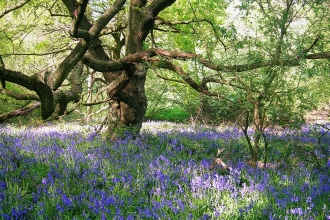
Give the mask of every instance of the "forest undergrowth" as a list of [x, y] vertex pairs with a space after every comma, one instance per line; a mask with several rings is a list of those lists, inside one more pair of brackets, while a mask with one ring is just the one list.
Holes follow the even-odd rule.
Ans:
[[[326, 127], [306, 125], [298, 129], [267, 130], [266, 134], [269, 141], [268, 163], [265, 169], [248, 165], [249, 151], [242, 132], [238, 129], [230, 126], [214, 127], [195, 127], [183, 124], [147, 122], [143, 126], [141, 134], [137, 137], [127, 133], [125, 138], [112, 142], [104, 141], [101, 135], [96, 135], [94, 126], [83, 126], [76, 123], [55, 124], [51, 123], [36, 127], [18, 127], [11, 125], [0, 125], [0, 219], [330, 219], [330, 136]], [[229, 167], [225, 169], [219, 164], [212, 164], [219, 149], [222, 149], [221, 160]], [[261, 153], [265, 149], [260, 145]], [[260, 156], [262, 165], [263, 152]]]

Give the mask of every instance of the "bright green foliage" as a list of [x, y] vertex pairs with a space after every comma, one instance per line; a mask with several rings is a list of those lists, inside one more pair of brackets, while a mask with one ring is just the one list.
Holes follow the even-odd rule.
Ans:
[[[70, 27], [65, 26], [66, 22], [71, 20], [71, 17], [59, 16], [60, 14], [65, 15], [66, 12], [60, 2], [53, 2], [45, 0], [39, 0], [37, 1], [31, 1], [22, 7], [15, 10], [7, 14], [1, 18], [1, 23], [5, 25], [0, 26], [0, 53], [3, 57], [7, 68], [23, 71], [30, 74], [41, 71], [48, 65], [55, 65], [57, 51], [62, 51], [69, 50], [68, 45], [70, 41], [67, 33]], [[0, 13], [7, 7], [11, 6], [18, 2], [14, 1], [5, 0], [4, 4], [0, 5]], [[55, 16], [50, 16], [51, 12]]]
[[[156, 112], [149, 118], [152, 120], [161, 121], [180, 122], [184, 122], [190, 119], [188, 112], [185, 111], [179, 107], [175, 107], [173, 108], [169, 108], [161, 109], [157, 112]], [[148, 113], [146, 116], [146, 119], [148, 119]]]
[[202, 1], [178, 1], [160, 14], [160, 17], [168, 21], [174, 21], [172, 26], [167, 33], [155, 31], [155, 35], [160, 37], [161, 41], [157, 42], [160, 46], [173, 50], [179, 50], [187, 52], [200, 52], [195, 49], [207, 51], [210, 47], [214, 47], [218, 41], [217, 37], [221, 37], [221, 32], [219, 27], [224, 21], [225, 14], [224, 10], [226, 5], [225, 1], [210, 1], [204, 0]]
[[[0, 101], [1, 105], [0, 110], [0, 115], [6, 113], [23, 107], [30, 103], [32, 101], [26, 100], [17, 100], [15, 99], [0, 93]], [[18, 94], [23, 93], [27, 93], [28, 91], [22, 87], [16, 85], [8, 82], [6, 84], [6, 88]], [[23, 118], [19, 118], [20, 121]], [[36, 113], [37, 115], [39, 114], [37, 113]]]
[[[183, 27], [179, 25], [174, 26], [182, 31], [178, 33], [167, 34], [162, 37], [164, 45], [180, 50], [199, 53], [203, 57], [221, 67], [227, 66], [246, 65], [248, 70], [242, 72], [228, 71], [213, 71], [193, 61], [184, 64], [177, 62], [193, 78], [200, 83], [202, 78], [212, 75], [221, 77], [220, 83], [209, 83], [207, 88], [218, 93], [218, 97], [209, 98], [196, 96], [195, 92], [186, 90], [182, 96], [176, 93], [183, 84], [178, 84], [173, 90], [169, 89], [167, 94], [178, 97], [180, 106], [186, 108], [192, 116], [204, 123], [218, 124], [222, 122], [230, 122], [243, 127], [252, 125], [259, 135], [269, 126], [293, 126], [303, 122], [305, 113], [323, 105], [329, 101], [327, 93], [329, 89], [328, 77], [329, 67], [327, 60], [305, 60], [305, 55], [325, 52], [329, 50], [329, 27], [329, 16], [326, 12], [327, 5], [323, 2], [307, 1], [242, 1], [232, 2], [228, 4], [222, 3], [194, 1], [174, 6], [167, 10], [173, 13], [166, 15], [169, 19], [174, 16], [180, 20], [185, 20], [203, 18], [212, 22], [213, 26], [206, 22], [192, 23]], [[181, 80], [173, 74], [166, 72], [161, 72], [161, 75], [170, 79]], [[259, 140], [254, 143], [255, 150], [261, 146]], [[207, 8], [214, 8], [217, 13], [209, 12], [213, 10], [202, 10]], [[261, 137], [257, 134], [257, 140]], [[180, 16], [175, 14], [179, 12]]]

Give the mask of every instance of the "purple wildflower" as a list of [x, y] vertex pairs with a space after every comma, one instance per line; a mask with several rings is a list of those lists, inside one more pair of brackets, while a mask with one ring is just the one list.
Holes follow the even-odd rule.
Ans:
[[64, 206], [71, 207], [73, 205], [71, 199], [65, 194], [63, 194], [62, 197], [62, 201]]
[[207, 215], [209, 214], [204, 214], [200, 219], [206, 220], [211, 219], [211, 216]]
[[64, 211], [64, 207], [59, 204], [56, 204], [56, 209], [61, 213], [65, 212]]
[[42, 184], [47, 185], [47, 179], [46, 178], [42, 178]]
[[185, 208], [185, 205], [183, 201], [179, 199], [176, 200], [177, 206], [179, 209], [180, 210], [182, 211], [180, 212], [184, 212]]
[[290, 211], [292, 214], [301, 216], [307, 214], [306, 210], [305, 212], [300, 206], [299, 208], [295, 208], [290, 210]]
[[6, 190], [7, 189], [7, 185], [5, 181], [0, 181], [0, 189], [2, 190]]
[[135, 219], [133, 215], [128, 215], [126, 219], [127, 220], [134, 220]]
[[294, 195], [291, 199], [291, 202], [299, 202], [299, 197], [295, 196]]
[[48, 173], [47, 176], [46, 183], [50, 183], [48, 184], [53, 185], [54, 183], [54, 179], [52, 175], [53, 174]]

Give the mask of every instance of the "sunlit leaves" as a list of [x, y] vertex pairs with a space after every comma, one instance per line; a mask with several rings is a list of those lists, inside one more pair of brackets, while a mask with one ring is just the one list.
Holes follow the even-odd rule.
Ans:
[[[0, 29], [0, 54], [4, 56], [7, 68], [10, 68], [18, 70], [27, 70], [28, 73], [32, 73], [40, 70], [49, 64], [54, 62], [54, 56], [40, 56], [43, 54], [50, 54], [55, 51], [60, 51], [66, 49], [68, 49], [69, 37], [68, 31], [71, 24], [71, 19], [67, 13], [60, 1], [52, 2], [45, 0], [40, 0], [36, 1], [31, 1], [22, 7], [15, 10], [7, 14], [1, 18], [1, 23], [5, 24]], [[17, 1], [5, 1], [5, 4], [0, 6], [0, 12], [5, 6], [7, 7], [17, 3]]]
[[[172, 28], [162, 26], [163, 29], [169, 30], [170, 34], [166, 33], [167, 38], [161, 37], [167, 41], [167, 47], [180, 49], [194, 51], [194, 47], [204, 50], [210, 49], [206, 47], [211, 42], [215, 42], [219, 41], [219, 35], [221, 38], [221, 34], [219, 27], [223, 22], [226, 16], [224, 11], [226, 4], [224, 1], [178, 1], [171, 6], [171, 7], [160, 13], [160, 17], [172, 23]], [[158, 34], [162, 36], [162, 33]], [[172, 39], [174, 36], [174, 42]], [[173, 41], [174, 45], [171, 45]]]

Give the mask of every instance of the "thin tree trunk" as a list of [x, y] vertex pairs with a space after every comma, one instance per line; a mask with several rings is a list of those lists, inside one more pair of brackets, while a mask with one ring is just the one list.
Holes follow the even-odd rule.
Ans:
[[264, 140], [265, 146], [264, 161], [264, 165], [263, 169], [266, 169], [268, 157], [268, 144], [266, 136], [264, 132], [262, 132], [262, 135]]
[[241, 128], [244, 134], [246, 140], [248, 144], [249, 149], [251, 157], [252, 162], [253, 161], [253, 157], [254, 153], [252, 144], [250, 138], [248, 134], [249, 120], [249, 111], [247, 111], [246, 114], [245, 122], [243, 126]]
[[[92, 103], [93, 101], [92, 93], [93, 91], [94, 78], [93, 74], [89, 74], [87, 77], [88, 94], [87, 98], [87, 102]], [[87, 124], [88, 124], [92, 117], [91, 112], [92, 114], [92, 106], [87, 106], [86, 114], [86, 118], [85, 119]]]
[[255, 128], [255, 131], [253, 147], [253, 162], [257, 163], [257, 162], [259, 159], [259, 149], [260, 141], [263, 130], [263, 126], [264, 118], [262, 112], [262, 107], [260, 107], [260, 104], [261, 100], [257, 100], [259, 101], [254, 104], [254, 111], [253, 120]]
[[253, 150], [253, 156], [252, 158], [253, 162], [257, 163], [257, 162], [259, 158], [259, 148], [261, 136], [261, 133], [260, 132], [262, 131], [256, 130], [256, 133], [254, 137]]

